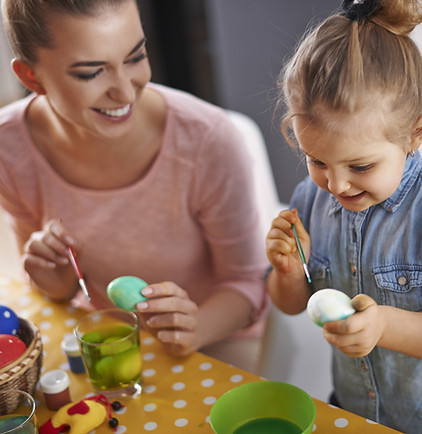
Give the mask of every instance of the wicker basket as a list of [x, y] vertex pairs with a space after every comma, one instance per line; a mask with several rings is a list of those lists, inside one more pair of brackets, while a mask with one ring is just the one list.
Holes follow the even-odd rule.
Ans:
[[[24, 390], [33, 396], [37, 383], [39, 379], [42, 365], [43, 347], [39, 330], [31, 321], [19, 318], [19, 327], [17, 335], [25, 344], [27, 347], [26, 351], [16, 360], [10, 364], [3, 367], [0, 371], [0, 392], [10, 389], [17, 390]], [[13, 410], [18, 404], [14, 398], [10, 397], [5, 399], [0, 399], [0, 414]]]

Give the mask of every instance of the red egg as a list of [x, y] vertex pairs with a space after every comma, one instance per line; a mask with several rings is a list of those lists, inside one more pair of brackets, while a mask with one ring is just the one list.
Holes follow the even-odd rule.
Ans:
[[5, 366], [9, 364], [17, 359], [25, 352], [27, 348], [23, 341], [17, 337], [12, 335], [0, 334], [0, 369]]

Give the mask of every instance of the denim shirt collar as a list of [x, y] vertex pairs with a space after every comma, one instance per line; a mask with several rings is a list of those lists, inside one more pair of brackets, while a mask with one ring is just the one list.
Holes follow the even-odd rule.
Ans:
[[[404, 171], [401, 182], [395, 192], [387, 199], [379, 204], [377, 205], [383, 208], [388, 212], [395, 212], [400, 206], [416, 181], [420, 175], [422, 167], [422, 158], [420, 153], [416, 150], [414, 157], [407, 156]], [[331, 215], [342, 209], [342, 205], [337, 200], [334, 196], [331, 196], [331, 203], [329, 215]], [[364, 210], [363, 214], [368, 210]]]

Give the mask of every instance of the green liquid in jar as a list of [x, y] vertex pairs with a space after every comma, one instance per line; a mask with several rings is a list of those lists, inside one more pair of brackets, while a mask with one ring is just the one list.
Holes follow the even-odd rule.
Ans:
[[128, 387], [136, 382], [140, 381], [142, 366], [142, 359], [140, 351], [139, 336], [131, 326], [122, 323], [110, 328], [97, 329], [82, 336], [81, 347], [83, 357], [91, 383], [98, 390], [107, 390], [120, 389]]
[[[24, 416], [13, 414], [4, 416], [0, 416], [0, 433], [6, 432], [16, 428], [26, 421], [28, 418], [28, 416]], [[28, 421], [27, 425], [19, 430], [19, 434], [36, 434], [39, 432], [38, 429], [32, 421]]]

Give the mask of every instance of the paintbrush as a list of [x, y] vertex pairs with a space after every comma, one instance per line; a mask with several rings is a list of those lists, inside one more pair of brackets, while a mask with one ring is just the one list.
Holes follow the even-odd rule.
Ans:
[[91, 301], [83, 275], [81, 271], [77, 262], [75, 253], [72, 247], [68, 246], [69, 257], [72, 264], [74, 270], [78, 278], [78, 281], [81, 288], [88, 300], [89, 301]]
[[311, 279], [309, 271], [307, 265], [306, 260], [300, 241], [294, 224], [291, 224], [296, 242], [303, 267], [306, 277], [309, 283], [311, 283]]

